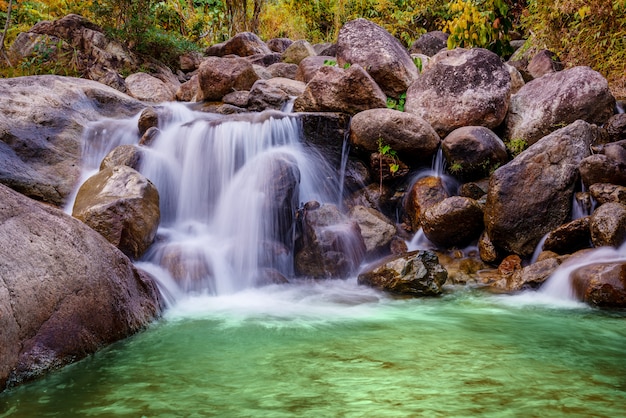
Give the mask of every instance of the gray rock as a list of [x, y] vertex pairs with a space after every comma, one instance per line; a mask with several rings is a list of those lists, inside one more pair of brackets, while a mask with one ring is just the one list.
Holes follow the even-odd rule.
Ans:
[[389, 251], [389, 245], [396, 234], [396, 227], [390, 220], [377, 210], [361, 206], [355, 206], [349, 210], [348, 216], [353, 219], [358, 223], [365, 245], [366, 251], [366, 256], [374, 256]]
[[408, 51], [412, 54], [423, 54], [430, 57], [435, 55], [443, 49], [447, 49], [447, 42], [449, 35], [441, 31], [431, 31], [433, 32], [428, 32], [420, 36], [411, 46]]
[[292, 43], [282, 54], [282, 62], [290, 64], [298, 64], [304, 59], [308, 57], [317, 55], [313, 47], [308, 41], [304, 40], [299, 40]]

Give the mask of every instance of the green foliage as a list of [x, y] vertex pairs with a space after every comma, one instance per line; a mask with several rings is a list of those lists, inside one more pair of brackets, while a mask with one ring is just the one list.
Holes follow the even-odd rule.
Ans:
[[518, 138], [513, 138], [507, 143], [506, 144], [507, 149], [513, 158], [520, 154], [522, 152], [527, 148], [528, 144], [524, 139]]
[[378, 141], [379, 166], [379, 171], [380, 191], [382, 194], [383, 172], [383, 156], [390, 156], [394, 162], [389, 164], [389, 171], [392, 175], [399, 171], [400, 166], [397, 160], [397, 155], [396, 151], [392, 149], [390, 145], [384, 143], [382, 138], [379, 138]]
[[413, 63], [414, 63], [419, 73], [421, 73], [423, 70], [423, 63], [421, 58], [419, 57], [414, 57], [413, 59]]
[[403, 92], [398, 99], [387, 97], [387, 108], [397, 110], [403, 112], [404, 112], [406, 99], [406, 92]]
[[179, 63], [179, 56], [186, 52], [199, 50], [199, 46], [186, 38], [174, 32], [166, 32], [157, 28], [150, 28], [145, 31], [143, 36], [135, 47], [135, 51], [139, 53], [156, 59], [172, 68], [176, 68]]
[[24, 76], [33, 75], [54, 74], [68, 76], [79, 76], [77, 61], [78, 55], [77, 51], [62, 41], [53, 42], [48, 39], [43, 42], [36, 44], [31, 54], [17, 65], [12, 71], [12, 76]]
[[442, 30], [449, 33], [448, 48], [463, 47], [480, 47], [489, 49], [502, 56], [512, 53], [509, 41], [509, 32], [512, 27], [512, 21], [509, 14], [509, 8], [505, 0], [452, 0], [447, 6], [449, 17], [445, 22]]
[[335, 60], [331, 60], [325, 59], [323, 65], [330, 66], [335, 66], [337, 65], [337, 61]]
[[592, 2], [585, 0], [565, 0], [557, 2], [546, 0], [528, 0], [528, 10], [521, 17], [523, 27], [531, 34], [530, 44], [536, 49], [546, 48], [556, 53], [567, 66], [587, 65], [600, 72], [608, 79], [614, 95], [626, 98], [626, 26], [626, 0], [600, 0]]

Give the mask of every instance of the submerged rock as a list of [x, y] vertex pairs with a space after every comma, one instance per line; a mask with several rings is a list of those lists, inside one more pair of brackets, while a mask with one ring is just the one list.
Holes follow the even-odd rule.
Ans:
[[416, 251], [397, 257], [384, 259], [381, 263], [358, 276], [358, 284], [367, 285], [388, 292], [412, 296], [436, 296], [442, 293], [442, 287], [447, 279], [447, 271], [439, 262], [437, 255], [429, 251]]
[[133, 266], [129, 259], [97, 233], [82, 223], [58, 210], [36, 202], [0, 185], [0, 277], [0, 384], [0, 390], [36, 378], [50, 371], [81, 359], [106, 345], [126, 337], [142, 329], [159, 314], [162, 306], [159, 292], [153, 279]]

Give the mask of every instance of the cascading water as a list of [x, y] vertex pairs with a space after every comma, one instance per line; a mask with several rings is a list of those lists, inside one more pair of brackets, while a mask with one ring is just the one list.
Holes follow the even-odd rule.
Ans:
[[[194, 112], [181, 105], [170, 104], [165, 108], [167, 117], [160, 124], [160, 133], [149, 148], [144, 148], [139, 171], [155, 184], [160, 193], [161, 223], [156, 241], [142, 260], [142, 266], [157, 276], [162, 283], [177, 283], [168, 293], [175, 295], [177, 290], [217, 294], [232, 293], [258, 284], [283, 280], [293, 274], [294, 215], [300, 203], [312, 200], [335, 203], [338, 195], [337, 174], [313, 149], [302, 146], [300, 124], [298, 118], [279, 112], [266, 112], [252, 115], [228, 117]], [[89, 142], [87, 170], [91, 171], [110, 150], [121, 144], [138, 142], [135, 120], [121, 122], [117, 127], [95, 128]]]

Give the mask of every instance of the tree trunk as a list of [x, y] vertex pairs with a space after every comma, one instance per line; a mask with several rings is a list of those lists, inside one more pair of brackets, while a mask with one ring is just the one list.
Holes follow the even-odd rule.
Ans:
[[12, 64], [6, 52], [5, 47], [5, 40], [8, 29], [10, 25], [12, 5], [12, 0], [8, 0], [7, 15], [4, 29], [2, 34], [0, 37], [0, 51], [2, 55], [5, 59], [9, 66], [12, 67]]

